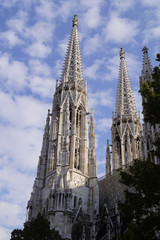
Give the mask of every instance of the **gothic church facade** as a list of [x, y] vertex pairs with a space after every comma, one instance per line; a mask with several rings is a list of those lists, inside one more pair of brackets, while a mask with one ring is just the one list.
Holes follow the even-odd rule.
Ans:
[[49, 219], [51, 228], [58, 230], [63, 239], [72, 239], [73, 226], [78, 220], [79, 215], [83, 218], [84, 224], [93, 226], [94, 220], [99, 211], [99, 192], [97, 176], [97, 170], [95, 146], [95, 130], [93, 110], [91, 116], [88, 137], [88, 124], [89, 120], [87, 84], [83, 79], [82, 66], [78, 30], [78, 19], [76, 14], [73, 19], [73, 28], [70, 37], [68, 47], [61, 78], [59, 86], [57, 82], [53, 101], [52, 112], [48, 111], [43, 139], [41, 154], [39, 158], [37, 173], [30, 199], [28, 203], [28, 221], [36, 217], [39, 212]]
[[[80, 239], [96, 239], [96, 231], [95, 224], [98, 220], [99, 208], [99, 199], [103, 190], [99, 193], [99, 187], [101, 183], [98, 184], [96, 155], [95, 144], [95, 128], [93, 110], [92, 110], [89, 127], [88, 125], [89, 117], [87, 83], [83, 78], [82, 64], [78, 31], [78, 17], [75, 15], [72, 22], [72, 30], [69, 41], [61, 77], [59, 84], [57, 82], [53, 100], [52, 111], [48, 111], [43, 138], [42, 148], [37, 170], [37, 175], [33, 186], [33, 190], [27, 207], [28, 211], [28, 217], [27, 221], [31, 221], [32, 218], [36, 218], [37, 214], [41, 213], [49, 219], [51, 228], [55, 228], [64, 239], [74, 239], [73, 233], [76, 231], [76, 225], [83, 225], [80, 234]], [[155, 132], [150, 125], [144, 123], [144, 129], [142, 129], [140, 118], [137, 114], [134, 98], [130, 83], [125, 57], [125, 52], [121, 47], [120, 54], [119, 80], [117, 91], [116, 111], [112, 117], [112, 125], [111, 129], [112, 137], [112, 158], [110, 151], [109, 141], [107, 141], [106, 156], [106, 173], [105, 180], [111, 175], [111, 158], [113, 174], [119, 170], [127, 167], [136, 158], [141, 158], [146, 159], [149, 153], [147, 146], [152, 142], [146, 142], [147, 136], [154, 140]], [[151, 67], [148, 55], [148, 48], [143, 48], [144, 58], [142, 74], [140, 81], [151, 80]], [[104, 199], [100, 199], [102, 205]], [[154, 159], [155, 163], [159, 160]]]

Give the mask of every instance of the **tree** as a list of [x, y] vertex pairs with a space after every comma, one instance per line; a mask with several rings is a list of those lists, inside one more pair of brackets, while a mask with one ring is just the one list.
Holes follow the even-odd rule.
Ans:
[[48, 220], [39, 214], [38, 214], [36, 219], [32, 219], [30, 223], [26, 223], [23, 230], [16, 229], [12, 231], [11, 236], [11, 240], [62, 240], [61, 235], [60, 237], [59, 232], [54, 229], [50, 229], [50, 224]]
[[160, 235], [157, 235], [160, 230], [160, 165], [156, 165], [149, 161], [142, 161], [137, 158], [131, 166], [130, 166], [128, 171], [121, 171], [120, 175], [121, 177], [121, 183], [127, 186], [125, 193], [125, 203], [119, 202], [119, 208], [122, 214], [122, 217], [127, 228], [127, 233], [122, 233], [122, 239], [127, 240], [156, 240], [160, 239]]

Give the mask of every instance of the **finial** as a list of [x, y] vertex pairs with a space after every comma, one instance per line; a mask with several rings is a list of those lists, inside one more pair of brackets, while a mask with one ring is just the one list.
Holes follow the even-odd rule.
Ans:
[[148, 53], [148, 49], [145, 45], [142, 50], [144, 54], [145, 53]]
[[78, 19], [77, 15], [74, 15], [74, 17], [72, 21], [72, 27], [77, 26], [78, 26]]
[[120, 59], [125, 58], [125, 52], [123, 48], [121, 46], [120, 53]]

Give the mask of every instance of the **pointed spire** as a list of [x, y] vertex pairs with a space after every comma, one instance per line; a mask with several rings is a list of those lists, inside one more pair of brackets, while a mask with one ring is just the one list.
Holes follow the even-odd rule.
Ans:
[[72, 26], [73, 28], [70, 37], [66, 55], [62, 72], [61, 78], [61, 82], [71, 82], [82, 83], [83, 79], [82, 67], [81, 56], [80, 45], [79, 41], [78, 26], [78, 19], [77, 15], [74, 15], [74, 17], [72, 21]]
[[49, 130], [50, 116], [50, 109], [48, 109], [48, 112], [46, 120], [45, 131], [46, 134], [49, 134]]
[[109, 142], [108, 138], [107, 140], [106, 154], [106, 175], [111, 174], [111, 162], [110, 159], [111, 161], [110, 153]]
[[127, 115], [137, 116], [136, 110], [135, 103], [131, 86], [128, 73], [127, 66], [125, 60], [125, 52], [123, 48], [121, 48], [120, 53], [120, 59], [119, 76], [119, 80], [117, 92], [116, 112], [116, 117], [118, 117], [124, 115], [129, 116]]
[[89, 147], [90, 149], [94, 149], [95, 147], [95, 127], [94, 120], [93, 109], [91, 109], [91, 115], [90, 124], [89, 139]]
[[47, 115], [45, 127], [43, 137], [43, 139], [41, 153], [41, 157], [45, 156], [47, 153], [48, 144], [49, 138], [50, 121], [50, 111], [48, 108], [48, 113]]
[[143, 54], [143, 61], [142, 76], [142, 81], [152, 81], [152, 68], [150, 60], [148, 54], [148, 48], [144, 46], [143, 50], [142, 48]]

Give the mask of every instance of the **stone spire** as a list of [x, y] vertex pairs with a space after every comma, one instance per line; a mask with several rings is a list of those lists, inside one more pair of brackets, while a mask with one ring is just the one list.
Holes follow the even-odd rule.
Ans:
[[142, 76], [141, 81], [152, 81], [152, 68], [150, 60], [148, 54], [148, 49], [145, 45], [143, 49], [142, 48], [143, 54], [143, 63], [142, 72]]
[[90, 125], [89, 140], [89, 148], [91, 149], [95, 149], [95, 127], [94, 120], [93, 109], [91, 109], [91, 116]]
[[111, 174], [111, 159], [109, 145], [109, 140], [107, 139], [106, 155], [106, 167], [105, 165], [106, 169], [106, 175]]
[[95, 142], [95, 126], [94, 121], [93, 108], [91, 111], [90, 129], [89, 130], [89, 175], [92, 177], [96, 177], [97, 175], [96, 170], [97, 172], [96, 165], [96, 157]]
[[[98, 196], [99, 194], [99, 190], [97, 178], [97, 172], [96, 157], [95, 140], [95, 129], [94, 118], [93, 109], [91, 109], [90, 130], [89, 128], [89, 148], [88, 167], [89, 177], [90, 175], [89, 183], [89, 187], [93, 189], [93, 198], [92, 203], [93, 208], [91, 210], [95, 215], [95, 213], [98, 214], [98, 210], [97, 207], [99, 204], [99, 200]], [[91, 207], [91, 204], [90, 205]]]
[[136, 109], [134, 101], [133, 92], [132, 93], [129, 77], [125, 60], [125, 53], [123, 48], [121, 48], [120, 53], [120, 59], [119, 78], [117, 94], [116, 112], [117, 113], [113, 114], [111, 132], [112, 130], [112, 157], [113, 171], [119, 169], [124, 168], [130, 164], [134, 159], [138, 158], [141, 154], [140, 143], [140, 139], [141, 125], [139, 117], [137, 117]]
[[135, 103], [131, 86], [128, 73], [127, 67], [125, 59], [125, 52], [123, 48], [121, 48], [120, 53], [120, 60], [119, 75], [119, 79], [117, 93], [116, 112], [116, 117], [118, 117], [124, 115], [131, 115], [135, 116], [137, 115], [136, 110]]
[[82, 83], [83, 79], [82, 67], [81, 56], [79, 39], [78, 28], [78, 19], [77, 15], [74, 15], [74, 17], [72, 21], [72, 26], [73, 28], [70, 37], [66, 55], [62, 72], [61, 78], [61, 82], [77, 82]]

